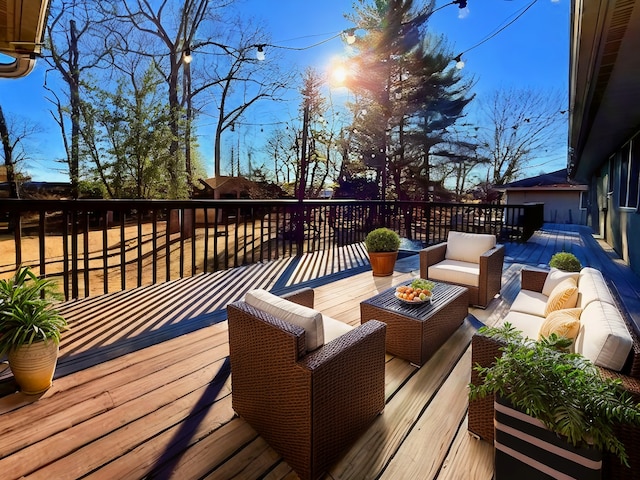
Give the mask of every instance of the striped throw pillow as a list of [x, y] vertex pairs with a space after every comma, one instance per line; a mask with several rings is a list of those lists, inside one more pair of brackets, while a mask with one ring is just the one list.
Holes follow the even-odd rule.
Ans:
[[575, 308], [578, 300], [578, 287], [575, 279], [571, 278], [567, 278], [558, 284], [552, 291], [547, 301], [544, 314], [546, 318], [553, 311], [564, 309]]
[[580, 330], [580, 314], [582, 313], [582, 309], [578, 308], [557, 310], [550, 313], [543, 322], [540, 328], [539, 337], [548, 337], [553, 333], [560, 336], [575, 340]]

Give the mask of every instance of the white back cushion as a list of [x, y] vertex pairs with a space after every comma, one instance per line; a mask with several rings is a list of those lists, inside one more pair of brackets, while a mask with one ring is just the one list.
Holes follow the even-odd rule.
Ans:
[[454, 260], [479, 264], [479, 256], [496, 246], [496, 236], [487, 234], [477, 234], [453, 231], [449, 231], [448, 235], [446, 252], [444, 257], [449, 260]]
[[556, 286], [564, 280], [568, 278], [573, 278], [577, 283], [580, 275], [580, 272], [567, 272], [560, 270], [556, 268], [551, 268], [547, 276], [544, 284], [542, 289], [542, 293], [548, 297]]
[[578, 306], [584, 309], [590, 303], [598, 300], [615, 305], [615, 302], [611, 293], [600, 271], [590, 267], [586, 267], [581, 270], [578, 282], [578, 287], [579, 295]]
[[311, 351], [316, 349], [324, 344], [324, 331], [322, 317], [321, 313], [308, 307], [300, 305], [275, 295], [263, 289], [248, 291], [244, 298], [246, 303], [277, 318], [301, 327], [305, 329], [305, 335], [307, 351]]
[[605, 302], [593, 301], [586, 306], [580, 317], [581, 329], [575, 344], [576, 351], [593, 361], [596, 365], [618, 371], [622, 369], [632, 347], [633, 340], [620, 313], [615, 306]]

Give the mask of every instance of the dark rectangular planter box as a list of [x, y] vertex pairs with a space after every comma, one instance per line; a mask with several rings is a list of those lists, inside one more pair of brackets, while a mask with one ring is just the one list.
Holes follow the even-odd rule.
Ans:
[[593, 448], [576, 448], [549, 430], [539, 421], [515, 409], [504, 399], [496, 398], [495, 407], [495, 480], [533, 480], [558, 479], [601, 480], [602, 452]]

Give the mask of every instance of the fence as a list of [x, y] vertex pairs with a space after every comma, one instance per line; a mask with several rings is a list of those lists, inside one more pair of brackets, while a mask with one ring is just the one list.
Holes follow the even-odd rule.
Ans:
[[542, 223], [542, 205], [498, 205], [338, 200], [202, 200], [167, 201], [163, 200], [27, 200], [4, 199], [0, 204], [0, 276], [7, 277], [20, 265], [30, 265], [39, 275], [59, 279], [66, 299], [128, 289], [204, 272], [211, 272], [364, 241], [367, 232], [378, 226], [387, 226], [406, 238], [425, 246], [445, 240], [449, 230], [495, 234], [502, 241], [525, 241]]

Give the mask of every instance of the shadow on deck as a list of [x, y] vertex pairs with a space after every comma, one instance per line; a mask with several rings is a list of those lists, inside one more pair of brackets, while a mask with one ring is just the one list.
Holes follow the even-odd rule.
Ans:
[[[349, 253], [351, 267], [320, 276], [334, 253], [324, 252], [305, 258], [239, 268], [66, 303], [62, 307], [74, 328], [63, 336], [60, 364], [53, 387], [38, 399], [17, 394], [0, 397], [0, 468], [3, 478], [180, 478], [237, 478], [288, 479], [297, 478], [288, 465], [232, 410], [225, 306], [253, 288], [261, 287], [279, 292], [305, 285], [316, 289], [316, 309], [352, 325], [360, 324], [359, 302], [387, 288], [419, 274], [416, 254], [400, 260], [392, 277], [372, 277], [364, 249], [354, 247]], [[467, 320], [420, 370], [399, 358], [386, 355], [385, 411], [331, 470], [327, 479], [404, 478], [489, 480], [492, 475], [492, 446], [471, 439], [466, 430], [466, 387], [470, 370], [470, 340], [479, 325]], [[471, 314], [486, 324], [502, 316], [519, 290], [519, 272], [523, 265], [544, 265], [557, 250], [573, 251], [584, 264], [600, 269], [626, 305], [637, 305], [639, 278], [601, 246], [584, 227], [546, 225], [525, 244], [507, 244], [502, 293], [486, 310], [471, 309]]]

